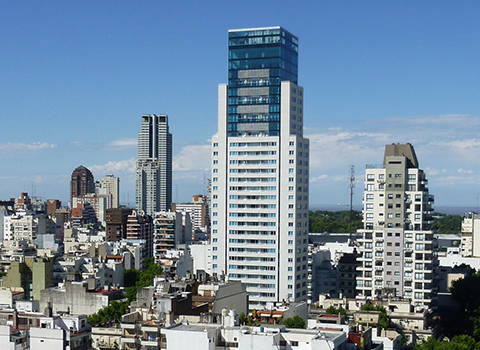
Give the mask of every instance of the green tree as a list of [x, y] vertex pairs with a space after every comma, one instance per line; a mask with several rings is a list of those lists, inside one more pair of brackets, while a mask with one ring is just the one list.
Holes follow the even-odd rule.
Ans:
[[415, 346], [415, 350], [480, 350], [480, 343], [477, 343], [474, 338], [466, 335], [462, 335], [452, 338], [451, 342], [437, 340], [431, 337], [426, 340]]
[[286, 327], [287, 328], [296, 328], [300, 329], [305, 328], [306, 323], [304, 319], [297, 315], [292, 318], [288, 318], [283, 321], [283, 323]]
[[463, 220], [463, 217], [459, 215], [447, 215], [435, 212], [432, 214], [434, 223], [433, 224], [433, 228], [437, 233], [442, 234], [448, 234], [457, 233], [461, 232], [461, 224]]
[[[309, 228], [310, 232], [319, 232], [317, 233], [326, 232], [335, 232], [350, 233], [350, 211], [309, 211]], [[353, 211], [352, 222], [352, 230], [354, 233], [357, 229], [362, 227], [362, 217], [361, 212], [357, 211]]]
[[457, 323], [459, 327], [458, 331], [470, 336], [474, 336], [477, 340], [480, 340], [480, 274], [473, 274], [473, 275], [453, 281], [450, 290], [453, 299], [458, 302], [459, 306], [457, 309]]
[[361, 310], [370, 311], [376, 311], [380, 312], [378, 327], [382, 329], [388, 329], [390, 326], [390, 319], [384, 306], [374, 304], [369, 301], [361, 307]]
[[326, 315], [327, 314], [338, 315], [338, 314], [345, 315], [347, 314], [346, 310], [341, 306], [340, 306], [337, 308], [336, 308], [332, 305], [325, 310]]

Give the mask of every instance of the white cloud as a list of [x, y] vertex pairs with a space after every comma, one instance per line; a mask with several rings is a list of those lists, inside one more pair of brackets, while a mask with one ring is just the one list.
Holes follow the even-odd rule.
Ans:
[[186, 146], [174, 157], [173, 164], [173, 171], [201, 171], [210, 173], [211, 155], [211, 145], [192, 145], [190, 146]]
[[475, 173], [471, 170], [465, 170], [461, 168], [460, 167], [457, 171], [458, 173], [465, 174], [472, 174]]
[[130, 158], [130, 159], [118, 161], [110, 161], [104, 165], [95, 165], [88, 167], [93, 173], [99, 174], [103, 176], [106, 174], [127, 173], [135, 173], [135, 165], [136, 161], [134, 158]]
[[7, 153], [24, 152], [34, 152], [39, 150], [52, 149], [57, 147], [57, 145], [44, 142], [37, 142], [35, 143], [10, 143], [0, 144], [0, 153], [7, 154]]
[[326, 180], [328, 179], [328, 175], [325, 174], [315, 177], [310, 178], [310, 183], [313, 183]]
[[137, 139], [126, 139], [128, 138], [124, 139], [115, 140], [111, 142], [107, 145], [107, 148], [112, 149], [119, 149], [132, 148], [136, 148], [137, 146]]

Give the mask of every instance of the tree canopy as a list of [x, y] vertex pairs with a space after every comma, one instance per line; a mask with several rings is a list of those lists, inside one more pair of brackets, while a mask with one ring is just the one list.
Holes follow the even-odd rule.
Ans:
[[[350, 211], [309, 211], [309, 232], [322, 233], [322, 232], [337, 233], [350, 233]], [[356, 232], [357, 229], [362, 228], [362, 215], [360, 211], [353, 211], [352, 222], [352, 232]]]
[[110, 321], [118, 319], [118, 320], [126, 313], [131, 302], [136, 299], [137, 290], [152, 285], [153, 278], [158, 275], [163, 273], [163, 268], [155, 263], [153, 258], [147, 258], [145, 261], [145, 270], [143, 271], [132, 269], [125, 271], [124, 280], [126, 291], [126, 296], [127, 300], [123, 302], [119, 301], [111, 301], [109, 305], [96, 313], [88, 316], [88, 323], [93, 326]]
[[432, 214], [434, 223], [433, 224], [433, 228], [437, 233], [442, 234], [453, 234], [461, 232], [461, 224], [464, 218], [460, 215], [447, 215], [435, 212]]
[[305, 328], [306, 323], [304, 319], [297, 315], [292, 318], [286, 318], [283, 322], [283, 323], [286, 327], [287, 328], [296, 328], [301, 329]]
[[458, 315], [459, 328], [464, 334], [475, 337], [480, 342], [480, 274], [473, 274], [473, 275], [462, 278], [452, 282], [452, 286], [450, 289], [453, 299], [458, 302], [459, 306], [457, 309]]
[[461, 335], [452, 338], [451, 341], [443, 341], [437, 340], [431, 337], [419, 344], [415, 346], [414, 350], [480, 350], [480, 343], [477, 343], [473, 337], [466, 335]]
[[379, 320], [378, 327], [382, 329], [388, 329], [390, 325], [390, 319], [384, 306], [374, 304], [369, 301], [361, 307], [361, 310], [368, 311], [376, 311], [380, 312], [380, 316]]

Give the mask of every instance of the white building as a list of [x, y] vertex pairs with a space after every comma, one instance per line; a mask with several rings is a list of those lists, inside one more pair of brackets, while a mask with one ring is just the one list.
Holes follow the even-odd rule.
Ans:
[[220, 278], [224, 275], [247, 284], [251, 308], [259, 308], [270, 302], [285, 300], [298, 301], [307, 299], [308, 194], [309, 140], [303, 137], [303, 89], [297, 85], [298, 39], [281, 27], [229, 30], [229, 84], [219, 86], [218, 117], [218, 132], [213, 138], [211, 234], [212, 250], [212, 273]]
[[462, 225], [462, 233], [461, 242], [462, 256], [467, 257], [480, 257], [480, 215], [472, 212], [467, 213], [463, 220]]
[[101, 183], [101, 188], [106, 190], [106, 194], [112, 195], [111, 196], [111, 202], [108, 207], [111, 208], [118, 208], [119, 206], [119, 183], [120, 181], [118, 177], [113, 177], [115, 176], [111, 174], [107, 174], [102, 178]]
[[207, 233], [207, 219], [206, 215], [207, 211], [207, 207], [206, 200], [204, 196], [197, 195], [193, 197], [192, 203], [177, 203], [172, 206], [175, 207], [171, 210], [189, 214], [192, 225], [192, 230], [200, 230]]
[[168, 122], [168, 117], [165, 115], [142, 115], [141, 131], [138, 135], [138, 159], [136, 165], [136, 209], [146, 211], [144, 212], [152, 217], [155, 212], [169, 210], [172, 202], [172, 135], [169, 131]]
[[429, 193], [425, 173], [419, 167], [413, 146], [409, 143], [386, 145], [383, 165], [377, 166], [367, 165], [365, 175], [365, 189], [363, 201], [364, 228], [358, 232], [362, 234], [359, 251], [364, 255], [360, 258], [362, 264], [359, 269], [361, 274], [357, 279], [357, 288], [359, 295], [367, 296], [390, 295], [412, 299], [419, 310], [424, 306], [429, 305], [432, 298], [433, 238], [431, 227], [433, 221], [431, 217], [433, 198]]
[[169, 349], [187, 349], [192, 348], [199, 349], [212, 350], [222, 348], [238, 348], [239, 350], [262, 349], [288, 349], [311, 350], [315, 349], [326, 350], [342, 350], [346, 348], [347, 337], [345, 332], [339, 331], [290, 329], [280, 328], [234, 326], [229, 321], [229, 316], [225, 316], [223, 322], [224, 326], [209, 324], [179, 324], [163, 329], [162, 330], [162, 348]]

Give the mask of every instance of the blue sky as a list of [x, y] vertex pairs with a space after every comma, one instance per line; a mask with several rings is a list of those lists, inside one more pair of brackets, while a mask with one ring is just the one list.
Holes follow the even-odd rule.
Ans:
[[21, 190], [46, 198], [68, 199], [70, 173], [80, 164], [90, 168], [98, 180], [108, 172], [121, 178], [121, 202], [134, 204], [134, 166], [136, 155], [136, 136], [140, 127], [140, 116], [145, 113], [168, 114], [174, 141], [174, 201], [189, 201], [191, 194], [204, 193], [204, 177], [210, 177], [210, 137], [217, 132], [217, 85], [227, 81], [227, 29], [281, 25], [299, 37], [299, 84], [305, 88], [305, 133], [311, 140], [311, 205], [349, 203], [347, 180], [350, 163], [356, 166], [357, 181], [354, 202], [360, 205], [365, 165], [382, 163], [384, 144], [412, 142], [421, 166], [427, 173], [431, 193], [435, 195], [437, 205], [476, 206], [480, 189], [480, 67], [480, 25], [480, 7], [476, 1], [318, 1], [314, 2], [270, 1], [36, 1], [5, 1], [0, 4], [0, 111], [2, 123], [0, 130], [0, 199], [18, 197]]

